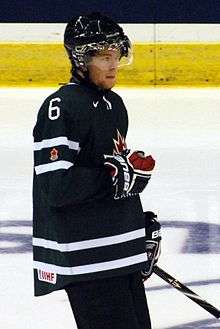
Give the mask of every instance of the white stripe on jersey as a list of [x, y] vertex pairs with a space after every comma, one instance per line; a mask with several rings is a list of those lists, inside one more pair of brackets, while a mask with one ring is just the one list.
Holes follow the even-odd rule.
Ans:
[[132, 231], [123, 234], [106, 237], [76, 242], [68, 243], [57, 243], [56, 241], [48, 240], [40, 238], [33, 238], [33, 245], [36, 246], [54, 250], [57, 250], [61, 252], [68, 252], [87, 249], [112, 245], [129, 241], [137, 239], [145, 236], [145, 230], [144, 228]]
[[62, 136], [58, 137], [49, 139], [45, 139], [40, 142], [34, 142], [34, 151], [38, 151], [44, 148], [54, 147], [60, 145], [65, 145], [69, 147], [69, 149], [80, 151], [79, 142], [69, 140], [66, 136]]
[[73, 167], [73, 163], [66, 161], [65, 161], [62, 160], [51, 163], [44, 164], [36, 166], [35, 167], [35, 171], [37, 175], [47, 172], [54, 171], [60, 169], [69, 169], [72, 165]]
[[106, 262], [103, 262], [85, 265], [70, 267], [66, 267], [35, 261], [33, 262], [34, 268], [37, 269], [44, 271], [51, 272], [62, 275], [77, 275], [91, 273], [98, 272], [120, 268], [133, 265], [136, 264], [147, 261], [147, 255], [146, 253], [142, 253], [137, 255], [119, 259]]

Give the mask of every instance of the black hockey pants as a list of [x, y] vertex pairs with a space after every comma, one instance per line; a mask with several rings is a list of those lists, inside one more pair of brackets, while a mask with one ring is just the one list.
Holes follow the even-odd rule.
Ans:
[[68, 296], [78, 329], [151, 329], [150, 318], [143, 284], [140, 273], [135, 273], [124, 276], [108, 278], [85, 282], [76, 283], [69, 285], [66, 289]]

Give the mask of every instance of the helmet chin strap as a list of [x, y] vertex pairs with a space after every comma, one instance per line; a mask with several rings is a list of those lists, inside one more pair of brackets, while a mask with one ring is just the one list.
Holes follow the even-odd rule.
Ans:
[[84, 81], [88, 81], [89, 80], [89, 76], [88, 71], [86, 68], [85, 70], [81, 69], [74, 64], [74, 62], [72, 62], [72, 67], [71, 72], [72, 76], [70, 81], [72, 82], [74, 79], [75, 81], [78, 80], [80, 82]]

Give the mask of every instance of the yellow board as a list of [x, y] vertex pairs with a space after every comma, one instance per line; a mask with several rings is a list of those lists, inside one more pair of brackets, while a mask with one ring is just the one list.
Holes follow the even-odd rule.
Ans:
[[[138, 87], [145, 86], [185, 86], [189, 87], [202, 86], [220, 86], [220, 43], [176, 43], [174, 44], [164, 43], [150, 44], [134, 44], [134, 60], [132, 65], [123, 67], [119, 72], [118, 82], [118, 86], [134, 86]], [[51, 43], [47, 44], [39, 43], [0, 43], [0, 86], [54, 86], [68, 82], [70, 77], [70, 64], [62, 44]]]

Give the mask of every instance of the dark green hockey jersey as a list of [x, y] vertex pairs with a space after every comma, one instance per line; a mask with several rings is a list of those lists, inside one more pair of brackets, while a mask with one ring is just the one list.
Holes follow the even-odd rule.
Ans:
[[47, 294], [55, 290], [61, 289], [72, 282], [122, 275], [143, 269], [147, 260], [145, 252], [145, 234], [143, 213], [139, 195], [118, 200], [114, 200], [112, 182], [109, 173], [103, 164], [103, 155], [118, 153], [126, 147], [125, 141], [128, 125], [127, 111], [121, 98], [112, 91], [102, 91], [88, 85], [71, 83], [62, 87], [46, 99], [41, 107], [33, 133], [34, 137], [34, 170], [33, 193], [33, 243], [35, 292], [36, 296]]

